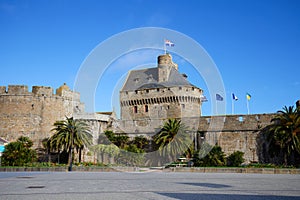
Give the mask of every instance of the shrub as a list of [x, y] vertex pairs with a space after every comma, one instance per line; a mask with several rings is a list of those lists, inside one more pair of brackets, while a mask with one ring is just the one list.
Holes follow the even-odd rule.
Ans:
[[33, 142], [27, 137], [20, 136], [22, 137], [18, 138], [16, 142], [12, 142], [10, 143], [6, 146], [2, 156], [3, 160], [3, 165], [10, 166], [24, 166], [29, 163], [35, 162], [37, 160], [37, 156], [36, 152], [32, 149], [30, 148], [33, 146]]
[[239, 166], [245, 161], [243, 157], [244, 155], [244, 153], [240, 151], [236, 151], [234, 152], [227, 157], [227, 166], [233, 167], [237, 167]]
[[226, 165], [226, 161], [224, 153], [221, 148], [220, 146], [216, 146], [212, 147], [210, 151], [208, 153], [206, 152], [210, 149], [209, 146], [206, 146], [205, 148], [205, 152], [208, 154], [202, 158], [201, 156], [203, 156], [201, 152], [198, 153], [198, 156], [200, 156], [195, 158], [195, 166], [204, 167], [211, 167], [224, 166]]

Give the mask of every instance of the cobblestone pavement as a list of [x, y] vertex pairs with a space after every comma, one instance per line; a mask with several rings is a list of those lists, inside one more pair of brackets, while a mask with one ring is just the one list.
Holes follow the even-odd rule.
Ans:
[[207, 199], [211, 200], [228, 199], [239, 199], [263, 200], [268, 199], [277, 200], [300, 199], [300, 175], [250, 174], [202, 173], [184, 173], [162, 172], [133, 172], [131, 173], [123, 172], [31, 172], [2, 172], [0, 175], [0, 199], [18, 199], [25, 200], [29, 199], [33, 200], [50, 199], [70, 199], [74, 200], [81, 199], [155, 199]]

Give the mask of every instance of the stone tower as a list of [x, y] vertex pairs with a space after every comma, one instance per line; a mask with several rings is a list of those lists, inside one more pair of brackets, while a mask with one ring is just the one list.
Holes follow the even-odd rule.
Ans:
[[22, 136], [28, 136], [33, 140], [35, 145], [39, 145], [42, 139], [48, 137], [52, 134], [51, 130], [55, 121], [65, 119], [65, 115], [69, 117], [75, 114], [84, 112], [84, 105], [80, 100], [80, 94], [74, 91], [71, 91], [68, 86], [65, 84], [56, 90], [56, 94], [53, 93], [53, 88], [42, 86], [33, 86], [31, 93], [28, 89], [28, 86], [24, 85], [18, 85], [0, 86], [0, 137], [4, 138], [9, 141], [13, 141]]
[[158, 56], [158, 82], [164, 82], [169, 79], [168, 78], [170, 74], [172, 68], [178, 70], [178, 65], [172, 62], [172, 58], [170, 54], [164, 54], [166, 55], [162, 55]]
[[[126, 127], [134, 126], [129, 129], [139, 129], [139, 125], [144, 131], [146, 126], [150, 129], [156, 126], [156, 129], [165, 119], [172, 118], [201, 117], [201, 98], [203, 91], [189, 82], [186, 75], [182, 74], [178, 71], [178, 65], [172, 61], [172, 58], [170, 54], [166, 54], [158, 56], [158, 60], [157, 67], [138, 70], [133, 70], [129, 72], [126, 80], [120, 92], [121, 124]], [[149, 128], [149, 122], [153, 125]]]

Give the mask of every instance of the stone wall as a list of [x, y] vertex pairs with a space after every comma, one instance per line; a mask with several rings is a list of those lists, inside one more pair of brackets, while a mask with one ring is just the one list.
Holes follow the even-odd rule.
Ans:
[[244, 158], [247, 163], [252, 162], [258, 162], [260, 152], [258, 152], [259, 147], [261, 144], [257, 137], [259, 133], [260, 129], [270, 124], [271, 119], [274, 118], [275, 114], [257, 114], [253, 115], [229, 115], [225, 116], [203, 117], [200, 118], [199, 128], [198, 131], [205, 137], [205, 141], [213, 145], [215, 144], [220, 145], [227, 156], [235, 151], [241, 151], [245, 153]]
[[28, 92], [28, 86], [20, 85], [9, 85], [8, 87], [4, 86], [0, 86], [0, 137], [12, 142], [21, 136], [27, 136], [31, 138], [36, 146], [41, 146], [41, 140], [51, 135], [51, 130], [55, 121], [65, 119], [65, 116], [71, 116], [77, 112], [84, 112], [84, 104], [80, 100], [79, 93], [74, 92], [66, 88], [62, 89], [62, 93], [58, 95], [53, 93], [53, 89], [51, 87], [37, 86], [32, 86], [32, 92]]
[[[254, 114], [252, 115], [235, 115], [213, 116], [191, 117], [180, 118], [182, 122], [186, 127], [186, 134], [190, 134], [192, 138], [196, 140], [197, 148], [201, 148], [201, 143], [206, 142], [212, 145], [220, 145], [227, 156], [235, 151], [241, 151], [245, 153], [244, 157], [246, 162], [259, 162], [258, 152], [258, 148], [261, 144], [257, 137], [260, 129], [270, 124], [271, 119], [274, 118], [275, 114]], [[149, 138], [159, 131], [163, 124], [168, 119], [136, 119], [134, 120], [119, 120], [115, 125], [121, 133], [129, 133], [129, 136], [143, 135]]]
[[130, 91], [120, 92], [121, 106], [121, 119], [124, 120], [149, 119], [163, 119], [172, 118], [189, 117], [193, 117], [200, 116], [201, 112], [201, 100], [202, 90], [194, 87], [185, 86], [187, 87], [156, 88], [152, 89], [147, 89], [136, 91]]

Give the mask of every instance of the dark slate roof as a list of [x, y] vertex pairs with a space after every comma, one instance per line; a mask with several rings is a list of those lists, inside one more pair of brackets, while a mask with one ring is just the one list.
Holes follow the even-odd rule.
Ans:
[[121, 91], [131, 91], [143, 89], [163, 88], [167, 87], [184, 86], [195, 86], [190, 83], [174, 68], [171, 69], [170, 73], [169, 78], [167, 81], [163, 82], [158, 82], [158, 68], [148, 68], [146, 69], [138, 70], [134, 70], [130, 71], [125, 82]]

